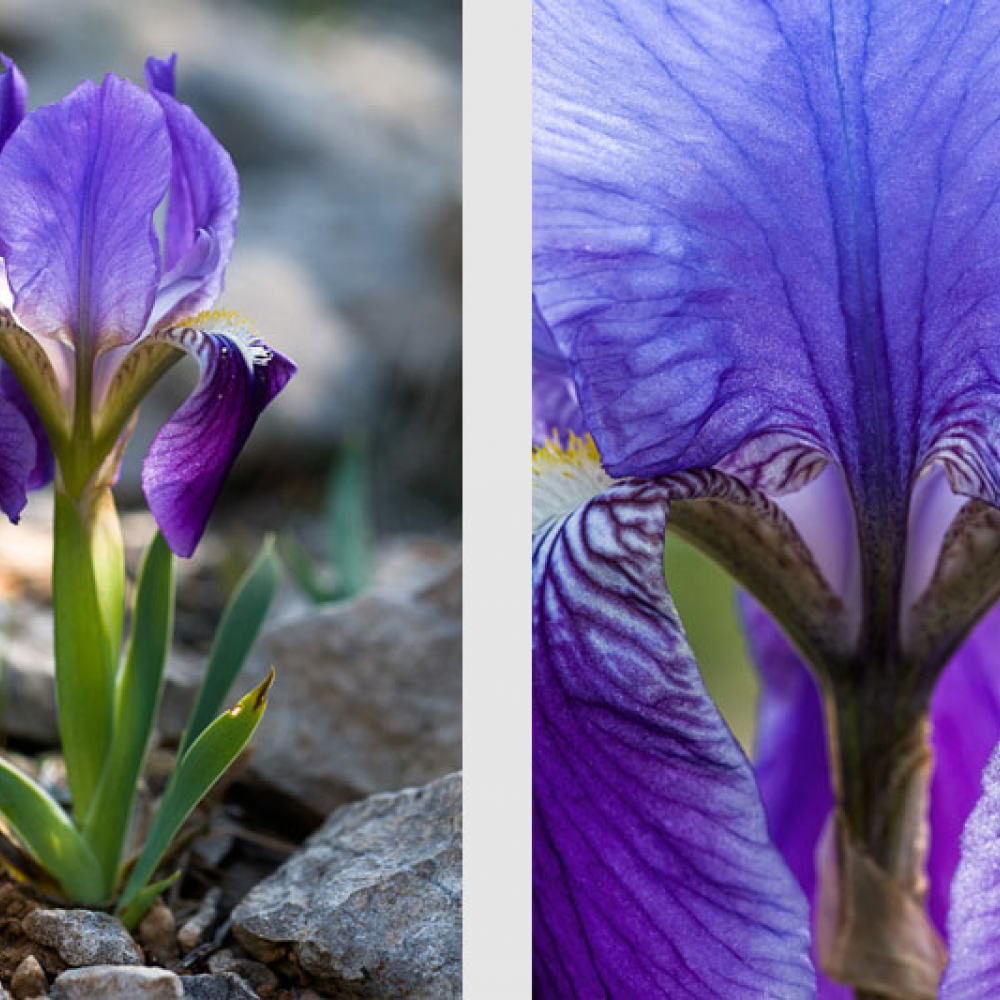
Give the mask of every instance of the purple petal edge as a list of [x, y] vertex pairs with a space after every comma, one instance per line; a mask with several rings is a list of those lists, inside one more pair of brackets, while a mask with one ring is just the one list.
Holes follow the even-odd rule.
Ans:
[[534, 882], [535, 988], [538, 997], [815, 996], [806, 902], [767, 836], [762, 806], [747, 761], [707, 695], [665, 586], [661, 566], [669, 491], [654, 484], [620, 485], [536, 534], [534, 548]]
[[147, 454], [142, 473], [143, 488], [150, 509], [172, 551], [185, 558], [194, 552], [226, 477], [261, 413], [294, 375], [295, 365], [281, 354], [258, 345], [258, 357], [254, 358], [237, 337], [221, 332], [186, 328], [159, 332], [157, 336], [195, 355], [201, 367], [201, 378], [194, 392], [158, 433]]
[[164, 287], [160, 290], [165, 304], [156, 322], [163, 324], [174, 318], [195, 313], [213, 303], [222, 291], [224, 275], [234, 244], [239, 201], [238, 177], [230, 156], [190, 108], [174, 98], [176, 54], [165, 60], [147, 59], [146, 74], [149, 90], [165, 112], [172, 150], [172, 165], [165, 238]]
[[0, 52], [0, 61], [5, 69], [0, 79], [0, 151], [23, 119], [26, 108], [28, 90], [26, 82], [17, 65], [4, 54]]

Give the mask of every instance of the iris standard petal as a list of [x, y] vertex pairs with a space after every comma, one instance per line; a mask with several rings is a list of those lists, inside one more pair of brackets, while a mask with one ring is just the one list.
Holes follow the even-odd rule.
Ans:
[[533, 444], [540, 447], [554, 431], [562, 433], [570, 431], [580, 436], [585, 432], [574, 385], [566, 363], [559, 354], [544, 319], [533, 300], [532, 330]]
[[0, 53], [0, 61], [5, 69], [0, 78], [0, 150], [23, 119], [26, 106], [28, 89], [25, 79], [15, 64], [4, 54]]
[[31, 334], [55, 336], [90, 352], [135, 339], [142, 330], [151, 309], [159, 277], [159, 248], [152, 214], [166, 192], [170, 163], [170, 147], [162, 111], [154, 100], [133, 84], [109, 74], [99, 87], [88, 80], [60, 102], [35, 110], [25, 119], [0, 154], [0, 251], [5, 259], [18, 320]]
[[[1000, 6], [932, 0], [856, 0], [827, 4], [620, 0], [538, 0], [535, 6], [535, 291], [557, 342], [572, 363], [585, 419], [613, 475], [648, 475], [713, 464], [742, 447], [763, 463], [791, 447], [815, 449], [838, 460], [860, 508], [880, 506], [902, 516], [908, 485], [924, 462], [940, 457], [963, 491], [1000, 500], [1000, 296], [1000, 63], [991, 57], [1000, 38]], [[751, 448], [762, 437], [783, 447]]]
[[940, 992], [941, 1000], [980, 1000], [1000, 994], [1000, 950], [997, 946], [1000, 935], [1000, 745], [993, 752], [982, 778], [982, 794], [966, 824], [961, 840], [961, 861], [952, 885], [951, 906], [948, 921], [951, 951]]
[[[756, 772], [773, 839], [810, 899], [815, 897], [814, 851], [832, 799], [820, 702], [817, 688], [803, 663], [770, 618], [754, 606], [746, 618], [762, 683], [758, 717]], [[952, 879], [959, 859], [960, 833], [979, 795], [981, 774], [992, 749], [1000, 738], [1000, 681], [995, 668], [995, 652], [1000, 641], [1000, 606], [983, 619], [949, 663], [938, 682], [931, 703], [932, 743], [934, 762], [930, 800], [930, 846], [927, 865], [929, 914], [940, 932], [945, 933]]]
[[165, 112], [172, 150], [170, 190], [166, 219], [164, 277], [156, 312], [155, 323], [168, 322], [171, 316], [190, 315], [213, 303], [221, 292], [224, 274], [234, 244], [239, 196], [238, 178], [230, 156], [190, 108], [174, 99], [176, 54], [166, 60], [148, 59], [146, 65], [146, 75], [150, 92]]
[[814, 996], [806, 902], [768, 839], [763, 812], [748, 763], [707, 695], [664, 583], [661, 567], [669, 491], [661, 485], [621, 484], [537, 531], [534, 544], [534, 910], [536, 994], [542, 997]]
[[146, 457], [142, 475], [143, 488], [150, 509], [171, 549], [180, 556], [190, 556], [198, 543], [225, 478], [263, 410], [296, 372], [293, 362], [266, 347], [230, 314], [210, 312], [192, 320], [190, 326], [158, 331], [136, 348], [154, 350], [165, 342], [188, 352], [198, 360], [202, 374], [194, 392], [157, 434]]

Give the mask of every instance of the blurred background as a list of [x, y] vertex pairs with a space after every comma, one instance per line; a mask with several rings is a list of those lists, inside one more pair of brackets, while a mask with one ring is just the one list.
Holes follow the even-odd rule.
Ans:
[[[460, 0], [223, 0], [120, 1], [116, 0], [6, 0], [0, 7], [0, 48], [16, 61], [30, 84], [29, 108], [57, 100], [87, 76], [98, 81], [108, 69], [142, 83], [146, 56], [178, 53], [178, 98], [191, 105], [229, 151], [240, 175], [242, 196], [237, 241], [220, 304], [252, 319], [264, 340], [298, 362], [299, 374], [259, 424], [227, 487], [212, 525], [231, 519], [298, 532], [306, 550], [324, 509], [331, 472], [344, 449], [365, 456], [374, 524], [379, 532], [408, 531], [458, 533], [460, 492]], [[194, 381], [194, 364], [181, 364], [147, 404], [128, 450], [118, 495], [123, 503], [141, 502], [138, 471], [151, 438]]]
[[751, 665], [742, 622], [737, 605], [737, 589], [731, 578], [713, 562], [692, 546], [668, 533], [666, 540], [664, 563], [667, 582], [709, 691], [748, 755], [752, 757], [755, 707], [758, 689], [756, 673]]

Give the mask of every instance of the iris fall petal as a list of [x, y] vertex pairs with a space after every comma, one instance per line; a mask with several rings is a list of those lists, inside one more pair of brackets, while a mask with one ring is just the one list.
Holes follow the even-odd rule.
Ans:
[[145, 459], [142, 477], [143, 489], [151, 511], [172, 550], [183, 557], [193, 554], [224, 480], [261, 413], [294, 374], [295, 365], [279, 353], [269, 350], [225, 314], [208, 314], [191, 322], [196, 325], [156, 332], [150, 339], [151, 344], [167, 342], [188, 352], [200, 363], [200, 380], [194, 392], [157, 434]]
[[707, 695], [664, 583], [661, 567], [669, 491], [658, 484], [621, 484], [539, 529], [534, 545], [534, 793], [535, 977], [538, 996], [735, 996], [814, 997], [806, 901], [768, 839], [763, 812], [748, 763]]

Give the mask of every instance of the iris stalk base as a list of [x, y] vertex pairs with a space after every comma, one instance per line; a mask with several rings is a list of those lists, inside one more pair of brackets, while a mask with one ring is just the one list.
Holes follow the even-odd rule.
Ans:
[[898, 694], [881, 706], [861, 705], [863, 689], [842, 688], [826, 697], [836, 804], [817, 850], [819, 889], [816, 910], [815, 943], [820, 964], [830, 979], [856, 988], [859, 999], [934, 1000], [948, 955], [925, 910], [929, 791], [931, 759], [927, 710]]

